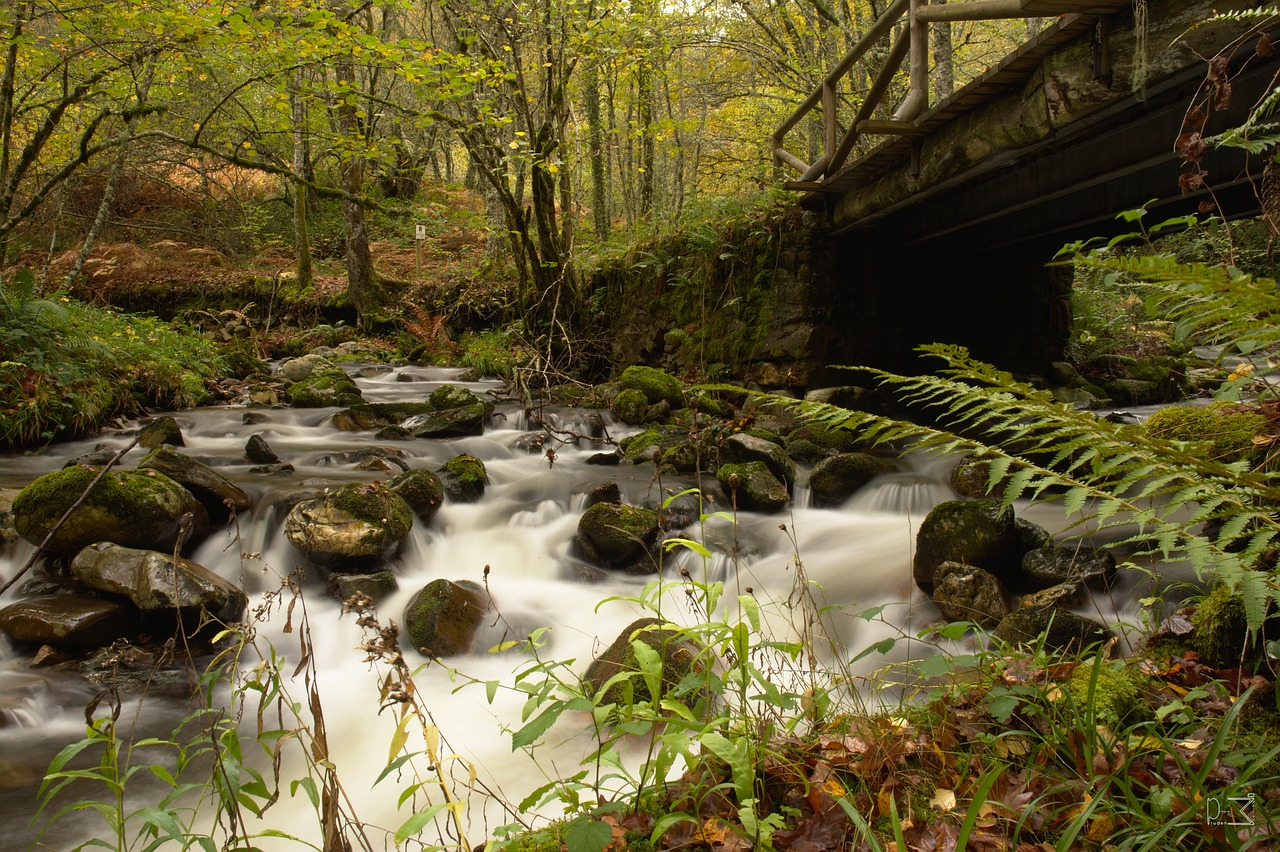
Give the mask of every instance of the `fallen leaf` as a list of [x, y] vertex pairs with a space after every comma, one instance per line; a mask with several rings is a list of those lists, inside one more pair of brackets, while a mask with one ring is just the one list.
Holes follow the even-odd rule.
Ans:
[[956, 797], [953, 790], [941, 788], [937, 788], [933, 796], [929, 802], [930, 807], [942, 813], [947, 813], [955, 809], [956, 805]]

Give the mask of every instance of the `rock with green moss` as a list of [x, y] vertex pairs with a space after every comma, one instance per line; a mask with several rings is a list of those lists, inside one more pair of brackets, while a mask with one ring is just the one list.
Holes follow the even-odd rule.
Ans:
[[50, 645], [57, 648], [78, 650], [99, 647], [120, 638], [136, 636], [140, 628], [140, 614], [131, 605], [78, 594], [47, 594], [21, 600], [0, 609], [0, 631], [17, 644], [35, 647]]
[[483, 461], [466, 453], [448, 459], [439, 471], [441, 475], [445, 492], [449, 499], [456, 502], [477, 502], [483, 494], [487, 483], [487, 474]]
[[400, 403], [361, 403], [351, 406], [336, 413], [331, 421], [333, 426], [342, 431], [370, 431], [397, 425], [410, 418], [432, 413], [435, 409], [428, 402], [402, 402]]
[[252, 504], [252, 500], [246, 492], [229, 479], [207, 465], [178, 451], [168, 444], [156, 447], [136, 466], [139, 471], [152, 470], [163, 474], [182, 485], [196, 497], [205, 508], [211, 521], [216, 524], [224, 524], [237, 513], [248, 509]]
[[602, 567], [647, 572], [654, 570], [649, 556], [659, 534], [659, 516], [653, 510], [609, 502], [600, 502], [589, 507], [580, 518], [576, 538], [578, 549], [587, 560]]
[[490, 610], [488, 595], [483, 587], [471, 581], [452, 582], [443, 578], [434, 580], [414, 595], [405, 608], [404, 619], [406, 633], [412, 646], [425, 655], [435, 657], [447, 657], [471, 652], [477, 631]]
[[764, 462], [754, 461], [738, 464], [721, 465], [717, 473], [717, 479], [723, 492], [739, 510], [773, 513], [781, 511], [790, 503], [790, 496], [785, 483], [776, 477]]
[[838, 506], [877, 476], [894, 471], [896, 467], [893, 462], [864, 453], [838, 453], [819, 461], [812, 471], [809, 483], [814, 506]]
[[994, 576], [980, 568], [955, 562], [944, 562], [935, 573], [935, 586], [932, 598], [945, 619], [955, 622], [968, 621], [986, 627], [997, 626], [1010, 612], [1010, 595], [1002, 583]]
[[806, 441], [814, 444], [831, 453], [848, 453], [860, 450], [860, 442], [855, 434], [847, 429], [830, 427], [814, 424], [804, 424], [788, 432], [786, 436], [785, 444], [789, 450], [795, 442]]
[[1249, 630], [1243, 597], [1226, 584], [1219, 581], [1210, 593], [1200, 601], [1191, 617], [1192, 626], [1191, 643], [1206, 664], [1218, 667], [1233, 667], [1256, 660], [1259, 656], [1259, 650]]
[[662, 369], [636, 365], [626, 368], [619, 380], [619, 384], [622, 389], [634, 389], [642, 392], [649, 403], [654, 404], [665, 400], [673, 411], [685, 407], [682, 386], [678, 380]]
[[1049, 606], [1024, 606], [1013, 611], [1000, 622], [993, 635], [998, 639], [1013, 645], [1034, 646], [1042, 644], [1045, 649], [1050, 651], [1080, 653], [1092, 646], [1105, 643], [1113, 638], [1111, 631], [1096, 621], [1069, 611]]
[[397, 424], [417, 438], [442, 438], [481, 435], [487, 421], [494, 408], [493, 403], [480, 397], [469, 389], [453, 385], [442, 385], [433, 392], [428, 399], [430, 411], [412, 416]]
[[1064, 688], [1078, 707], [1091, 709], [1098, 723], [1108, 725], [1114, 729], [1151, 719], [1153, 714], [1147, 695], [1152, 680], [1136, 667], [1121, 660], [1108, 660], [1096, 658], [1091, 662], [1082, 662], [1075, 667]]
[[310, 561], [336, 571], [366, 573], [378, 570], [398, 552], [412, 525], [413, 511], [403, 499], [379, 483], [365, 485], [352, 483], [315, 498], [304, 500], [293, 506], [285, 520], [285, 537]]
[[[198, 534], [208, 527], [207, 512], [189, 491], [168, 477], [154, 471], [113, 471], [106, 473], [57, 531], [47, 548], [52, 554], [69, 555], [92, 543], [108, 541], [126, 546], [171, 551], [183, 530], [183, 516], [190, 513], [192, 517], [188, 531]], [[99, 469], [77, 465], [44, 475], [33, 481], [18, 494], [12, 505], [16, 531], [28, 541], [38, 545], [57, 524], [62, 515], [81, 498], [99, 473]]]
[[1265, 416], [1257, 408], [1216, 401], [1205, 406], [1171, 406], [1154, 411], [1145, 424], [1146, 432], [1153, 437], [1189, 443], [1200, 455], [1209, 460], [1224, 462], [1244, 460], [1254, 465], [1262, 460], [1260, 448], [1253, 441], [1254, 436], [1264, 433], [1268, 424]]
[[423, 469], [415, 468], [392, 477], [386, 484], [388, 490], [404, 499], [414, 512], [424, 523], [429, 522], [443, 503], [444, 495], [444, 487], [442, 479], [436, 473]]
[[992, 500], [956, 500], [942, 503], [932, 509], [921, 524], [916, 536], [916, 549], [913, 559], [913, 577], [918, 587], [928, 594], [933, 593], [935, 572], [944, 562], [953, 561], [980, 567], [996, 577], [1008, 587], [1016, 579], [1024, 551], [1012, 509]]
[[746, 433], [737, 433], [726, 439], [721, 446], [721, 458], [723, 462], [730, 463], [763, 462], [774, 476], [790, 488], [795, 483], [795, 465], [779, 443]]
[[697, 388], [691, 390], [687, 396], [690, 408], [701, 414], [716, 418], [727, 420], [735, 417], [735, 410], [730, 402], [704, 388]]
[[293, 406], [299, 408], [348, 407], [363, 402], [362, 394], [355, 382], [342, 368], [327, 362], [317, 366], [304, 378], [289, 385], [285, 391], [286, 397]]
[[[993, 492], [989, 485], [990, 473], [990, 462], [971, 455], [965, 455], [949, 473], [949, 483], [952, 489], [962, 496], [976, 499], [999, 495], [999, 491]], [[997, 489], [1001, 483], [996, 483]]]
[[164, 415], [153, 419], [144, 425], [139, 435], [138, 445], [148, 450], [162, 445], [181, 446], [185, 445], [180, 426], [176, 419], [168, 415]]
[[642, 391], [634, 388], [627, 388], [620, 391], [614, 399], [611, 408], [612, 413], [621, 421], [629, 425], [640, 425], [646, 421], [650, 406], [650, 402]]
[[5, 544], [17, 540], [19, 536], [14, 526], [12, 510], [13, 501], [20, 492], [16, 489], [0, 488], [0, 544]]
[[664, 694], [682, 702], [698, 716], [707, 709], [706, 694], [695, 677], [711, 668], [710, 651], [698, 642], [657, 618], [645, 617], [630, 623], [600, 656], [591, 663], [583, 677], [584, 689], [589, 695], [605, 689], [602, 699], [606, 703], [623, 705], [652, 702], [652, 697], [633, 643], [640, 642], [655, 651], [662, 667], [659, 681]]
[[126, 598], [143, 614], [177, 615], [190, 625], [198, 624], [203, 612], [227, 625], [242, 618], [247, 605], [247, 596], [243, 590], [198, 563], [169, 554], [106, 543], [99, 543], [82, 549], [71, 562], [71, 574], [86, 587], [107, 595]]

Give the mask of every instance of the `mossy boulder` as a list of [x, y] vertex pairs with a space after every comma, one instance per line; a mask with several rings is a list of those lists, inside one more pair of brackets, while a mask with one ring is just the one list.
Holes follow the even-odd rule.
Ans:
[[600, 656], [591, 663], [583, 677], [583, 688], [590, 695], [604, 688], [603, 702], [622, 705], [652, 702], [653, 698], [636, 653], [634, 642], [640, 642], [657, 652], [662, 664], [660, 682], [664, 694], [684, 702], [697, 716], [707, 711], [706, 696], [696, 677], [711, 667], [710, 652], [704, 646], [657, 618], [645, 617], [630, 623]]
[[1044, 607], [1060, 609], [1069, 609], [1080, 605], [1085, 597], [1085, 585], [1078, 581], [1069, 581], [1023, 595], [1021, 599], [1020, 605], [1027, 608]]
[[893, 462], [864, 453], [842, 453], [823, 459], [816, 464], [810, 476], [809, 484], [814, 506], [833, 506], [841, 504], [877, 476], [894, 471], [896, 467]]
[[317, 366], [304, 378], [289, 385], [285, 391], [286, 397], [293, 406], [299, 408], [348, 407], [363, 402], [362, 394], [355, 382], [342, 368], [327, 362]]
[[336, 571], [368, 573], [380, 568], [397, 553], [412, 524], [413, 511], [405, 500], [379, 483], [367, 485], [352, 483], [316, 498], [304, 500], [293, 506], [285, 520], [285, 536], [310, 561]]
[[790, 498], [786, 484], [772, 473], [768, 465], [758, 460], [744, 463], [722, 465], [717, 472], [717, 479], [723, 492], [739, 510], [769, 513], [779, 512], [789, 504]]
[[397, 425], [410, 418], [432, 413], [435, 409], [428, 402], [402, 402], [400, 403], [361, 403], [350, 406], [336, 413], [333, 418], [332, 425], [342, 431], [371, 431]]
[[790, 488], [795, 482], [795, 465], [779, 443], [745, 433], [737, 433], [724, 440], [721, 446], [721, 460], [726, 463], [763, 462], [774, 476]]
[[13, 501], [20, 492], [16, 489], [0, 488], [0, 545], [17, 540], [19, 536], [14, 526], [12, 510]]
[[932, 598], [945, 619], [952, 621], [969, 621], [985, 627], [997, 626], [1010, 612], [1010, 597], [1006, 588], [996, 577], [980, 568], [955, 562], [944, 562], [935, 573], [935, 587]]
[[620, 391], [614, 399], [610, 409], [618, 419], [629, 425], [640, 425], [646, 421], [650, 406], [649, 400], [641, 390], [634, 388], [627, 388]]
[[623, 439], [618, 443], [624, 459], [632, 462], [657, 461], [667, 449], [687, 441], [687, 433], [680, 431], [674, 431], [654, 429], [649, 429]]
[[243, 590], [198, 563], [168, 554], [105, 543], [100, 543], [82, 549], [71, 562], [71, 574], [85, 586], [107, 595], [126, 598], [143, 614], [177, 614], [193, 626], [201, 613], [207, 613], [227, 625], [242, 618], [247, 605], [247, 596]]
[[470, 653], [476, 634], [490, 608], [487, 592], [479, 585], [470, 581], [452, 582], [446, 579], [436, 579], [416, 593], [406, 606], [404, 616], [406, 632], [413, 647], [428, 656], [443, 657]]
[[444, 501], [444, 487], [442, 479], [436, 473], [423, 469], [417, 468], [393, 476], [386, 484], [387, 489], [402, 498], [423, 522], [429, 522]]
[[678, 380], [662, 369], [636, 365], [626, 368], [619, 380], [620, 389], [634, 389], [642, 392], [649, 403], [653, 404], [664, 401], [674, 410], [685, 407], [682, 388]]
[[971, 455], [967, 455], [959, 461], [949, 474], [949, 483], [952, 489], [962, 496], [976, 499], [992, 496], [992, 492], [989, 486], [990, 472], [990, 466], [989, 462]]
[[178, 451], [168, 444], [156, 447], [137, 466], [138, 471], [153, 470], [163, 474], [184, 487], [196, 497], [204, 507], [211, 521], [216, 524], [223, 524], [237, 513], [251, 507], [253, 501], [246, 492], [229, 479], [207, 465]]
[[0, 609], [0, 630], [17, 644], [36, 647], [46, 645], [68, 649], [88, 649], [108, 644], [116, 639], [135, 636], [140, 628], [140, 614], [131, 605], [78, 594], [48, 594], [21, 600]]
[[580, 518], [577, 533], [578, 548], [587, 560], [601, 567], [634, 570], [638, 569], [653, 570], [647, 559], [659, 533], [659, 516], [654, 510], [608, 502], [600, 502], [589, 507]]
[[1082, 652], [1091, 646], [1107, 642], [1113, 637], [1111, 631], [1098, 622], [1075, 613], [1050, 606], [1023, 607], [1013, 611], [1000, 622], [993, 635], [999, 639], [1013, 645], [1035, 646], [1042, 643], [1046, 650], [1058, 652]]
[[184, 446], [185, 444], [180, 425], [174, 417], [165, 415], [153, 419], [144, 425], [139, 435], [138, 445], [149, 450], [163, 445]]
[[1217, 402], [1202, 406], [1170, 406], [1154, 411], [1145, 423], [1146, 432], [1153, 437], [1190, 443], [1205, 459], [1223, 462], [1244, 460], [1254, 465], [1262, 460], [1261, 450], [1253, 441], [1254, 436], [1265, 433], [1268, 425], [1265, 415], [1255, 408], [1223, 402]]
[[[208, 518], [204, 508], [189, 491], [168, 477], [155, 471], [108, 471], [59, 529], [47, 547], [53, 554], [70, 555], [91, 543], [109, 541], [128, 547], [172, 550], [182, 530], [182, 518], [189, 512], [193, 517], [191, 530], [197, 534], [207, 528]], [[85, 492], [98, 474], [100, 469], [76, 465], [41, 476], [22, 490], [14, 500], [13, 511], [16, 531], [28, 541], [38, 545], [64, 514]]]
[[1200, 601], [1191, 617], [1192, 626], [1191, 644], [1208, 665], [1226, 668], [1240, 666], [1242, 659], [1246, 664], [1259, 658], [1259, 650], [1249, 629], [1242, 595], [1220, 581], [1213, 588], [1210, 593]]
[[477, 502], [483, 494], [487, 483], [487, 474], [483, 461], [466, 453], [448, 459], [439, 471], [442, 479], [444, 490], [450, 500], [458, 502]]
[[829, 453], [851, 453], [859, 450], [860, 443], [856, 435], [848, 429], [828, 427], [814, 424], [804, 424], [787, 433], [785, 443], [789, 451], [794, 444], [803, 441], [816, 445]]
[[1115, 729], [1152, 718], [1153, 713], [1146, 696], [1152, 680], [1136, 667], [1121, 660], [1114, 661], [1096, 658], [1076, 665], [1064, 688], [1077, 706], [1091, 708], [1097, 721]]
[[941, 503], [930, 511], [918, 530], [913, 565], [913, 577], [918, 587], [930, 595], [934, 591], [936, 570], [945, 562], [957, 562], [979, 567], [992, 574], [1007, 586], [1016, 578], [1024, 551], [1012, 509], [992, 500], [958, 500]]

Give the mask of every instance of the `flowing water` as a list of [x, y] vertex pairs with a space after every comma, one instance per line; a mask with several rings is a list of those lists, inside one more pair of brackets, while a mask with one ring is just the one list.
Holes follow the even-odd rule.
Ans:
[[[413, 466], [437, 470], [447, 458], [465, 452], [483, 459], [491, 482], [477, 504], [446, 503], [428, 526], [418, 521], [394, 567], [401, 589], [376, 607], [380, 620], [400, 622], [406, 601], [433, 578], [486, 582], [500, 618], [486, 622], [478, 649], [546, 627], [542, 659], [568, 660], [577, 674], [643, 610], [635, 602], [605, 599], [637, 596], [652, 577], [585, 571], [572, 554], [571, 541], [588, 492], [601, 482], [617, 481], [627, 502], [655, 506], [694, 480], [657, 481], [652, 464], [605, 467], [586, 464], [599, 447], [586, 442], [559, 446], [554, 460], [512, 447], [531, 427], [517, 405], [502, 404], [483, 437], [381, 443]], [[714, 519], [685, 533], [708, 543], [717, 554], [705, 565], [687, 552], [663, 570], [669, 577], [682, 566], [698, 577], [724, 582], [729, 601], [748, 591], [774, 616], [768, 629], [785, 632], [804, 619], [788, 617], [799, 587], [811, 590], [820, 606], [839, 605], [825, 616], [824, 630], [835, 642], [821, 646], [829, 660], [846, 661], [881, 639], [910, 636], [937, 619], [937, 612], [912, 584], [910, 560], [916, 527], [932, 505], [955, 496], [946, 485], [947, 460], [916, 459], [902, 472], [879, 478], [839, 509], [810, 509], [802, 484], [791, 512], [769, 516], [742, 513], [735, 525]], [[328, 425], [332, 410], [256, 409], [264, 422], [246, 426], [242, 407], [179, 412], [187, 453], [216, 466], [256, 498], [254, 508], [240, 516], [237, 529], [213, 534], [192, 555], [196, 561], [246, 586], [253, 606], [265, 602], [299, 561], [281, 531], [283, 515], [273, 499], [310, 478], [367, 482], [380, 477], [336, 460], [333, 454], [377, 444], [370, 433], [343, 433]], [[517, 803], [550, 777], [570, 775], [593, 743], [585, 715], [566, 714], [547, 734], [535, 760], [510, 746], [527, 696], [502, 687], [488, 702], [484, 686], [463, 686], [467, 678], [508, 683], [529, 658], [518, 653], [476, 653], [439, 665], [406, 648], [419, 693], [454, 758], [450, 768], [471, 767], [496, 795], [467, 797], [466, 830], [472, 845], [512, 818], [498, 802]], [[314, 578], [302, 582], [324, 721], [340, 780], [378, 848], [393, 848], [390, 833], [410, 814], [397, 808], [398, 776], [374, 783], [386, 764], [396, 720], [380, 706], [379, 685], [387, 671], [366, 661], [363, 631]], [[84, 707], [96, 689], [74, 674], [27, 667], [30, 651], [9, 647], [0, 636], [0, 820], [12, 849], [33, 840], [34, 791], [51, 756], [84, 733]], [[442, 383], [464, 384], [480, 394], [498, 387], [492, 382], [460, 382], [458, 370], [405, 368], [358, 381], [368, 401], [420, 401]], [[128, 429], [93, 441], [55, 445], [41, 455], [0, 460], [0, 487], [19, 487], [99, 444], [122, 448], [132, 437]], [[280, 604], [259, 631], [285, 659], [285, 680], [298, 661], [298, 612], [289, 620]], [[284, 794], [266, 824], [316, 840], [315, 820], [303, 795]], [[244, 455], [245, 440], [256, 430], [295, 471], [287, 475], [253, 474]], [[183, 713], [181, 701], [164, 699], [145, 702], [137, 724], [163, 734]], [[1119, 592], [1091, 604], [1095, 617], [1128, 617], [1138, 578], [1122, 578]], [[64, 849], [94, 830], [96, 816], [84, 815], [43, 838], [48, 848]], [[590, 413], [565, 409], [546, 412], [563, 434], [592, 432]], [[674, 595], [663, 602], [663, 616], [680, 623], [698, 620], [684, 596]], [[8, 578], [33, 552], [21, 543], [0, 554], [0, 577]], [[924, 643], [903, 641], [889, 653], [889, 663], [931, 650]], [[1052, 528], [1062, 525], [1049, 506], [1032, 518]], [[307, 700], [303, 675], [289, 681], [294, 700]], [[873, 654], [853, 674], [867, 674], [887, 660]], [[286, 753], [284, 776], [300, 772], [297, 755]], [[857, 615], [882, 604], [887, 608], [875, 619]], [[135, 448], [121, 466], [130, 468], [143, 454]], [[614, 439], [627, 431], [604, 416]]]

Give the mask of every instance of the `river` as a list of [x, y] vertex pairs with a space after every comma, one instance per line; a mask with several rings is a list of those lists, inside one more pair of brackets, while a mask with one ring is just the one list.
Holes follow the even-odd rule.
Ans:
[[[234, 529], [216, 532], [198, 546], [191, 558], [246, 587], [252, 608], [269, 603], [300, 559], [282, 535], [283, 516], [272, 501], [307, 480], [370, 481], [380, 476], [334, 460], [334, 454], [378, 444], [403, 453], [409, 466], [434, 469], [463, 451], [484, 460], [490, 483], [479, 503], [446, 503], [428, 526], [417, 521], [394, 568], [401, 589], [376, 607], [380, 621], [400, 621], [408, 598], [435, 577], [486, 583], [500, 617], [487, 620], [479, 649], [547, 627], [540, 658], [568, 661], [577, 674], [643, 610], [632, 601], [606, 599], [638, 596], [651, 577], [583, 570], [570, 545], [589, 490], [603, 482], [617, 482], [627, 503], [655, 506], [695, 480], [658, 480], [653, 464], [606, 467], [586, 463], [600, 448], [585, 442], [558, 446], [554, 460], [512, 446], [532, 428], [519, 405], [501, 402], [482, 437], [377, 443], [370, 433], [339, 432], [329, 424], [333, 409], [260, 408], [261, 423], [245, 423], [246, 408], [232, 406], [179, 412], [188, 454], [215, 465], [256, 499]], [[663, 569], [667, 577], [685, 567], [695, 578], [724, 582], [728, 601], [748, 593], [761, 603], [766, 631], [782, 638], [804, 621], [799, 589], [812, 593], [816, 606], [836, 605], [822, 616], [822, 631], [831, 641], [813, 643], [823, 659], [844, 664], [878, 641], [899, 639], [888, 655], [869, 654], [848, 670], [873, 701], [884, 665], [934, 652], [913, 635], [937, 619], [937, 611], [912, 585], [910, 560], [916, 527], [931, 506], [954, 495], [946, 485], [946, 459], [912, 459], [903, 472], [881, 477], [838, 509], [810, 509], [801, 482], [791, 511], [778, 515], [740, 514], [735, 526], [717, 520], [685, 532], [689, 537], [725, 542], [707, 563], [686, 552]], [[535, 758], [512, 748], [511, 732], [519, 728], [526, 694], [507, 688], [530, 659], [518, 651], [472, 654], [437, 664], [406, 648], [418, 694], [442, 738], [460, 791], [472, 770], [489, 792], [457, 793], [465, 802], [463, 827], [472, 846], [514, 819], [508, 808], [551, 777], [570, 775], [595, 744], [584, 713], [566, 713], [544, 736]], [[393, 834], [411, 812], [396, 805], [403, 774], [374, 783], [386, 765], [397, 721], [378, 699], [386, 668], [366, 660], [362, 627], [309, 575], [301, 584], [313, 653], [314, 681], [338, 778], [375, 849], [394, 848]], [[41, 824], [31, 825], [36, 789], [51, 756], [84, 733], [84, 707], [96, 690], [76, 673], [29, 667], [30, 650], [11, 647], [0, 635], [0, 816], [10, 849], [33, 843]], [[461, 370], [404, 367], [357, 380], [368, 402], [419, 401], [443, 383], [461, 384], [481, 394], [499, 389], [498, 382], [461, 381]], [[130, 442], [136, 423], [89, 441], [57, 444], [38, 454], [0, 460], [0, 487], [17, 488], [100, 444], [117, 449]], [[258, 627], [260, 648], [269, 643], [284, 660], [281, 670], [294, 699], [306, 704], [308, 672], [290, 677], [299, 658], [300, 614], [280, 600]], [[279, 801], [250, 831], [270, 827], [319, 842], [314, 813], [302, 792], [291, 797], [287, 783]], [[126, 707], [147, 733], [164, 734], [188, 708], [178, 698], [130, 696]], [[100, 830], [98, 815], [83, 812], [54, 826], [42, 848], [66, 849]], [[1091, 614], [1108, 621], [1131, 616], [1139, 578], [1125, 575], [1113, 595], [1091, 601]], [[269, 476], [252, 473], [243, 448], [253, 432], [260, 432], [293, 473]], [[549, 408], [544, 414], [564, 432], [590, 433], [589, 412]], [[664, 597], [663, 617], [690, 624], [701, 617], [685, 595]], [[31, 556], [32, 546], [21, 542], [0, 553], [0, 577], [7, 578]], [[286, 780], [303, 774], [300, 753], [286, 747], [281, 774]], [[1037, 522], [1060, 527], [1060, 510], [1048, 506], [1032, 511]], [[502, 683], [489, 702], [484, 685], [465, 686], [467, 679]], [[154, 788], [140, 784], [131, 807], [142, 807]], [[604, 414], [609, 433], [614, 439], [630, 431]], [[418, 839], [425, 844], [450, 841], [432, 836], [433, 822]], [[135, 465], [144, 452], [135, 448], [121, 466]], [[883, 605], [877, 617], [859, 615]]]

